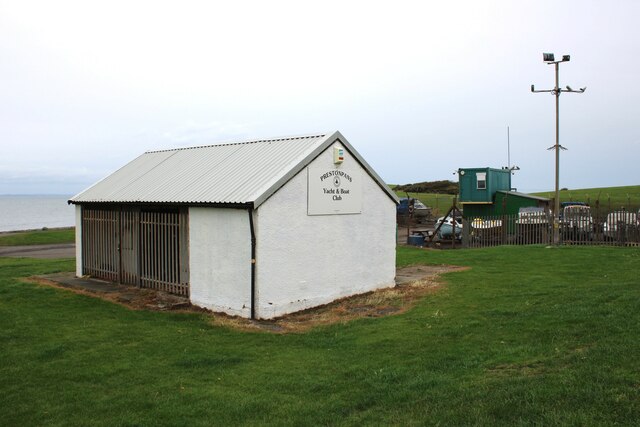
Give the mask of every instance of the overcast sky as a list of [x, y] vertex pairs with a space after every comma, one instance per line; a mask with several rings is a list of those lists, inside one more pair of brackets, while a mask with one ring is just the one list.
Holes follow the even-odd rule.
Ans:
[[0, 1], [0, 194], [75, 194], [147, 150], [230, 141], [340, 130], [388, 184], [458, 178], [452, 173], [460, 167], [501, 167], [507, 165], [507, 126], [510, 130], [511, 164], [520, 167], [512, 182], [520, 191], [546, 191], [554, 188], [554, 153], [546, 149], [555, 143], [554, 96], [530, 93], [530, 84], [542, 89], [554, 87], [553, 66], [542, 62], [542, 53], [571, 54], [571, 61], [560, 65], [560, 86], [588, 87], [584, 94], [562, 94], [560, 102], [561, 144], [569, 149], [561, 153], [561, 187], [582, 188], [640, 184], [638, 163], [640, 158], [640, 1], [383, 1], [174, 1]]

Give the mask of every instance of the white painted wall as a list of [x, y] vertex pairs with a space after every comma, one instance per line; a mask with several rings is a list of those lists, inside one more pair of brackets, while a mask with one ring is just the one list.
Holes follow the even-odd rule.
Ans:
[[[307, 216], [307, 168], [301, 171], [257, 209], [255, 216], [257, 240], [256, 316], [262, 318], [270, 318], [324, 304], [339, 298], [395, 285], [396, 205], [346, 150], [344, 167], [357, 168], [362, 172], [362, 214]], [[332, 146], [311, 163], [310, 167], [321, 166], [330, 170], [334, 168]]]
[[193, 304], [219, 312], [246, 317], [250, 317], [251, 263], [251, 240], [248, 215], [247, 210], [198, 207], [190, 207], [189, 212], [189, 239], [190, 299]]
[[75, 205], [75, 243], [76, 265], [76, 277], [80, 277], [83, 275], [82, 252], [82, 209], [80, 205]]

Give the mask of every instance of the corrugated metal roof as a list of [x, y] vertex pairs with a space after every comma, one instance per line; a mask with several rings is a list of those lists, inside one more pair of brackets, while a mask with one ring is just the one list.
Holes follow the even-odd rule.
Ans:
[[547, 202], [551, 199], [543, 197], [514, 191], [498, 190], [496, 191], [499, 192], [504, 193], [508, 195], [512, 195], [525, 198], [533, 199]]
[[148, 152], [143, 154], [112, 174], [70, 199], [69, 203], [156, 203], [242, 205], [251, 204], [258, 206], [285, 183], [306, 166], [319, 154], [332, 144], [339, 140], [388, 194], [397, 202], [395, 195], [338, 131], [333, 133], [237, 142], [233, 143]]

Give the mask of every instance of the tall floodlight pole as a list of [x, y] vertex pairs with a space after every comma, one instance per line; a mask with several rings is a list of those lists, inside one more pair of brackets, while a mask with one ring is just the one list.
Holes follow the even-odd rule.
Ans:
[[549, 148], [549, 150], [555, 150], [555, 194], [554, 213], [553, 236], [553, 242], [556, 246], [559, 242], [559, 215], [560, 211], [559, 188], [559, 168], [560, 150], [567, 150], [559, 144], [559, 100], [560, 94], [564, 92], [582, 93], [586, 90], [586, 86], [578, 90], [574, 90], [568, 85], [565, 90], [559, 87], [559, 64], [562, 62], [570, 62], [570, 55], [563, 55], [562, 60], [556, 61], [553, 53], [543, 53], [543, 61], [549, 64], [555, 64], [555, 85], [554, 89], [546, 90], [535, 90], [535, 86], [531, 84], [531, 91], [535, 93], [547, 92], [555, 95], [555, 108], [556, 118], [555, 141], [555, 145]]

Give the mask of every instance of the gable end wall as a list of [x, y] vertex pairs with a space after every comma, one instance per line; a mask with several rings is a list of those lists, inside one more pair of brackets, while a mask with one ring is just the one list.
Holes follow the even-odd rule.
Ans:
[[[345, 149], [345, 161], [343, 167], [356, 168], [360, 171], [362, 183], [362, 212], [358, 214], [334, 215], [307, 215], [307, 167], [301, 171], [256, 210], [257, 253], [256, 279], [256, 313], [259, 318], [271, 318], [327, 303], [339, 298], [395, 285], [395, 246], [396, 240], [395, 203]], [[309, 166], [334, 169], [332, 145], [317, 157]]]

